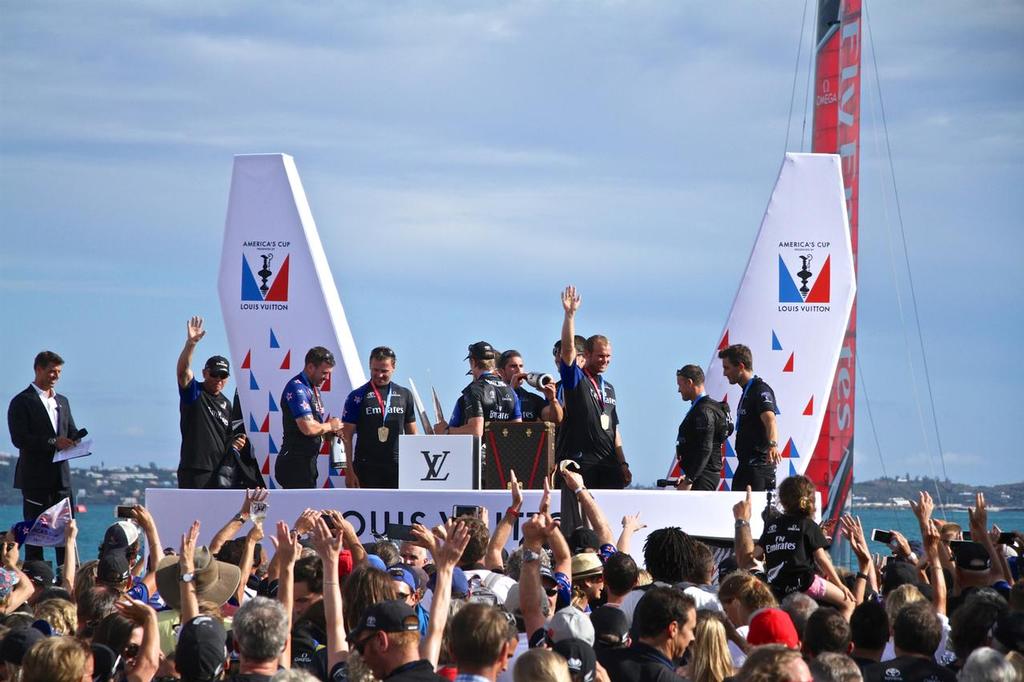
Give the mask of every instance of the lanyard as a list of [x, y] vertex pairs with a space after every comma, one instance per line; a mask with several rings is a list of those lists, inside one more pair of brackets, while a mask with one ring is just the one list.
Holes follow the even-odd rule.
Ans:
[[741, 396], [741, 398], [737, 407], [737, 413], [735, 421], [735, 429], [738, 433], [741, 418], [743, 414], [743, 405], [747, 392], [757, 377], [754, 374], [744, 387]]
[[323, 407], [320, 396], [319, 390], [314, 386], [304, 372], [301, 376], [304, 381], [305, 385], [309, 386], [312, 394], [312, 407], [316, 417], [322, 422], [324, 421], [323, 416]]
[[[599, 375], [596, 381], [588, 371], [583, 370], [583, 372], [597, 393], [601, 411], [603, 412], [605, 407], [603, 383], [603, 378]], [[598, 382], [600, 382], [600, 386], [599, 388]]]
[[382, 424], [386, 424], [387, 415], [389, 410], [392, 394], [392, 387], [389, 383], [386, 402], [383, 400], [380, 393], [371, 379], [370, 385], [377, 398], [378, 402], [382, 407]]

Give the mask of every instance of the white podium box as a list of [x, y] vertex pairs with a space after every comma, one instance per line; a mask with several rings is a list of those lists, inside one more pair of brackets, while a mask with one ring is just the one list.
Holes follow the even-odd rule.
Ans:
[[406, 435], [399, 435], [399, 488], [405, 490], [480, 490], [479, 441], [474, 435]]

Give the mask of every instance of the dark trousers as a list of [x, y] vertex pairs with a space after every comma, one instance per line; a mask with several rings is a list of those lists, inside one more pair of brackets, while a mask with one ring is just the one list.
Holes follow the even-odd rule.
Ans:
[[353, 465], [361, 488], [397, 489], [399, 476], [397, 464], [392, 465], [373, 463], [362, 461], [356, 461]]
[[213, 475], [213, 471], [194, 469], [180, 469], [177, 471], [178, 489], [205, 489]]
[[693, 482], [691, 490], [696, 491], [717, 491], [721, 482], [721, 470], [710, 470], [706, 467], [697, 478]]
[[[25, 522], [34, 522], [42, 512], [66, 497], [70, 499], [73, 516], [75, 505], [71, 490], [67, 488], [59, 488], [57, 489], [22, 489], [23, 503], [23, 514]], [[44, 560], [43, 547], [25, 544], [25, 560]], [[61, 547], [55, 547], [56, 559], [56, 569], [62, 567], [64, 562], [65, 548]]]
[[279, 485], [286, 489], [303, 489], [316, 488], [318, 475], [317, 464], [317, 455], [310, 456], [290, 455], [284, 452], [276, 459], [274, 474]]
[[735, 471], [732, 483], [732, 491], [743, 491], [749, 485], [752, 491], [770, 491], [776, 488], [776, 471], [775, 466], [766, 464], [762, 465], [755, 465], [740, 463]]
[[625, 485], [621, 465], [614, 459], [611, 463], [603, 462], [581, 466], [580, 473], [584, 480], [584, 486], [593, 489], [623, 489]]

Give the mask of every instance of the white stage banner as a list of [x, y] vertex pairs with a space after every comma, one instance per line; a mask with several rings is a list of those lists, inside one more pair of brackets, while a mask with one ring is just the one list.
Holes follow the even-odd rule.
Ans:
[[[282, 436], [280, 399], [286, 382], [303, 370], [305, 353], [314, 346], [327, 347], [338, 361], [330, 380], [320, 389], [326, 414], [340, 417], [348, 392], [367, 381], [293, 158], [283, 153], [235, 156], [225, 230], [219, 280], [219, 293], [246, 430], [269, 487], [274, 487], [273, 471]], [[320, 457], [318, 486], [329, 487], [343, 485], [343, 478], [329, 475], [327, 441]]]
[[[348, 489], [284, 490], [269, 491], [267, 514], [264, 526], [266, 536], [272, 534], [277, 520], [292, 524], [304, 508], [337, 509], [351, 523], [363, 542], [373, 542], [373, 533], [383, 534], [388, 523], [421, 523], [429, 527], [442, 523], [451, 515], [454, 505], [478, 505], [488, 508], [490, 526], [492, 530], [512, 500], [508, 491], [460, 490], [445, 491]], [[630, 552], [639, 563], [643, 556], [642, 547], [648, 533], [658, 528], [676, 525], [694, 536], [731, 539], [734, 531], [732, 508], [745, 494], [720, 492], [685, 492], [670, 490], [594, 490], [595, 495], [617, 540], [623, 516], [639, 512], [647, 527], [634, 535]], [[159, 531], [165, 545], [174, 546], [193, 520], [201, 520], [200, 544], [205, 544], [239, 509], [244, 498], [244, 491], [146, 489], [146, 506], [157, 521]], [[751, 531], [755, 539], [759, 537], [763, 526], [760, 514], [765, 505], [765, 493], [753, 493]], [[525, 490], [520, 522], [535, 513], [542, 493], [536, 490]], [[520, 543], [518, 522], [506, 548], [513, 551]], [[560, 492], [553, 493], [552, 508], [558, 510]]]
[[[722, 373], [722, 363], [716, 352], [734, 343], [744, 344], [752, 350], [754, 371], [773, 388], [780, 413], [777, 417], [779, 445], [783, 459], [777, 470], [777, 480], [805, 472], [817, 441], [856, 291], [855, 273], [840, 161], [837, 155], [787, 153], [769, 202], [750, 258], [717, 348], [706, 370], [706, 393], [715, 400], [727, 400], [735, 416], [742, 386], [730, 386]], [[737, 464], [733, 437], [726, 443], [724, 489], [728, 489]], [[669, 472], [678, 470], [674, 462]]]

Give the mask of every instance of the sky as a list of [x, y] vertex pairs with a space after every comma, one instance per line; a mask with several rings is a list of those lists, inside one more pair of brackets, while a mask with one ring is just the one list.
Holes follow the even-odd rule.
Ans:
[[[216, 285], [233, 154], [278, 151], [294, 156], [360, 353], [385, 343], [399, 353], [396, 379], [434, 385], [450, 405], [465, 383], [464, 348], [476, 339], [522, 350], [528, 367], [547, 370], [561, 321], [560, 290], [573, 282], [584, 296], [578, 327], [610, 336], [615, 354], [607, 376], [616, 386], [625, 450], [638, 483], [651, 483], [666, 472], [685, 407], [676, 392], [673, 370], [688, 362], [706, 365], [713, 353], [785, 151], [809, 151], [810, 119], [804, 116], [813, 3], [681, 2], [164, 2], [3, 2], [0, 26], [0, 289], [0, 387], [11, 397], [30, 382], [33, 355], [49, 347], [67, 360], [59, 388], [98, 444], [94, 458], [109, 466], [151, 461], [175, 468], [180, 440], [174, 370], [189, 315], [204, 315], [209, 331], [198, 356], [228, 349]], [[908, 473], [983, 484], [1024, 480], [1014, 429], [1015, 360], [1022, 329], [1022, 234], [1016, 202], [1024, 176], [1024, 3], [870, 2], [863, 68], [856, 479]], [[908, 284], [912, 273], [925, 355], [921, 354]], [[924, 378], [924, 359], [929, 367], [942, 462]], [[894, 174], [890, 174], [880, 104], [884, 104]], [[3, 430], [0, 451], [16, 452]]]

